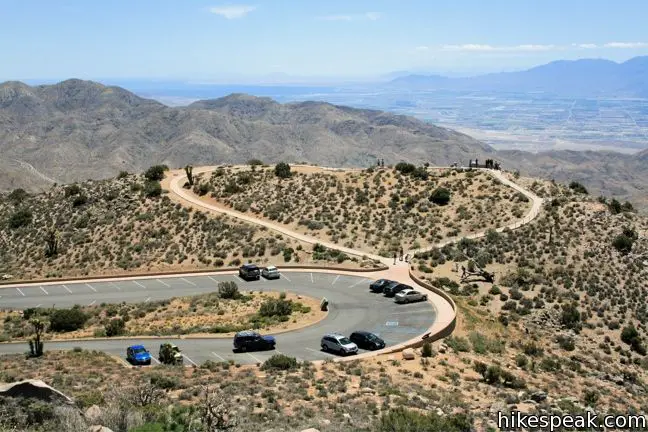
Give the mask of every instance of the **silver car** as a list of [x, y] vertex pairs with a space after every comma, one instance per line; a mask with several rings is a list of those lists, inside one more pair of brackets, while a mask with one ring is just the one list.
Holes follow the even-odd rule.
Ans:
[[278, 279], [280, 278], [280, 274], [278, 269], [274, 266], [269, 266], [262, 269], [261, 274], [264, 278], [269, 279]]
[[407, 289], [397, 293], [395, 296], [395, 303], [408, 303], [420, 301], [427, 301], [427, 295], [415, 290], [411, 289]]
[[322, 338], [321, 343], [322, 350], [326, 352], [334, 352], [343, 355], [356, 354], [358, 351], [358, 346], [345, 336], [340, 334], [327, 334]]

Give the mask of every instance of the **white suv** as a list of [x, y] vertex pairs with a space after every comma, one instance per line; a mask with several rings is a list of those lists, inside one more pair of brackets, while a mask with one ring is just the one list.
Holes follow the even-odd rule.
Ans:
[[321, 343], [322, 350], [326, 352], [330, 351], [335, 352], [342, 355], [355, 354], [358, 352], [358, 346], [345, 336], [340, 334], [327, 334], [322, 338]]

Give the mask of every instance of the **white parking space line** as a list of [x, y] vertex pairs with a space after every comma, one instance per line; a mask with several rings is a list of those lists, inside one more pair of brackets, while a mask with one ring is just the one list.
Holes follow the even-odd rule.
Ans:
[[184, 359], [185, 359], [195, 366], [198, 366], [194, 361], [190, 359], [187, 355], [183, 354], [182, 355]]
[[284, 274], [281, 274], [281, 277], [284, 278], [290, 282], [292, 281]]
[[89, 287], [92, 291], [97, 292], [97, 291], [94, 287], [87, 283], [85, 285]]
[[148, 303], [151, 299], [151, 297], [147, 297], [147, 300], [146, 298], [145, 303]]
[[311, 351], [315, 353], [322, 354], [324, 354], [331, 357], [338, 357], [333, 354], [321, 350], [317, 350], [307, 347], [304, 349]]
[[194, 282], [190, 281], [185, 278], [181, 278], [181, 280], [191, 285], [196, 286], [196, 284]]
[[96, 302], [96, 300], [94, 300], [87, 306], [91, 306], [95, 304]]
[[145, 289], [146, 289], [146, 286], [137, 281], [133, 281], [135, 284]]
[[219, 281], [210, 276], [208, 276], [209, 279], [216, 283], [220, 282]]
[[239, 276], [237, 275], [232, 276], [236, 279], [237, 279], [243, 282], [247, 282]]
[[263, 361], [262, 361], [256, 357], [249, 353], [245, 353], [248, 355], [255, 361], [258, 363], [263, 363]]
[[65, 285], [61, 285], [71, 294], [74, 293]]
[[121, 288], [113, 282], [110, 282], [111, 285], [115, 287], [118, 291], [121, 291]]
[[217, 354], [213, 352], [210, 353], [222, 361], [227, 361], [224, 358]]
[[35, 306], [37, 307], [35, 308], [39, 308], [42, 304], [39, 304]]
[[310, 273], [311, 283], [314, 283], [313, 275], [314, 274]]
[[17, 291], [23, 296], [25, 296], [24, 292], [19, 288], [16, 288]]
[[358, 285], [361, 283], [365, 282], [369, 282], [371, 280], [367, 279], [362, 279], [364, 280], [361, 280], [349, 286], [350, 288]]
[[161, 364], [159, 360], [153, 356], [151, 354], [151, 358], [156, 364], [160, 365]]
[[49, 294], [41, 285], [40, 288], [46, 295], [50, 295]]
[[333, 282], [332, 281], [332, 285], [333, 285], [337, 282], [340, 277], [340, 275], [337, 275]]
[[156, 279], [156, 281], [163, 285], [167, 287], [170, 287], [170, 285], [160, 279]]

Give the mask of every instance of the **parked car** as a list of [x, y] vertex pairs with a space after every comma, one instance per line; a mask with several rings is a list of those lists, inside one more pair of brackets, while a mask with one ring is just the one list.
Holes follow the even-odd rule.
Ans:
[[378, 293], [382, 293], [384, 288], [391, 283], [395, 282], [387, 279], [379, 279], [371, 283], [369, 287], [370, 291]]
[[163, 364], [183, 364], [183, 356], [179, 348], [175, 344], [167, 343], [160, 344], [158, 360]]
[[393, 297], [398, 293], [404, 290], [408, 289], [412, 289], [412, 287], [408, 285], [400, 283], [396, 283], [394, 284], [390, 284], [386, 286], [385, 287], [383, 291], [385, 296], [388, 297]]
[[264, 278], [269, 279], [278, 279], [280, 278], [280, 274], [278, 269], [274, 266], [267, 266], [269, 267], [264, 267], [261, 272], [261, 274]]
[[321, 347], [323, 351], [328, 352], [334, 352], [342, 355], [355, 354], [358, 352], [358, 346], [345, 336], [340, 334], [334, 333], [336, 334], [328, 334], [321, 338]]
[[271, 350], [275, 349], [276, 343], [276, 339], [272, 336], [263, 336], [254, 331], [243, 331], [236, 333], [233, 342], [234, 351], [242, 352], [264, 350]]
[[418, 291], [411, 289], [406, 289], [399, 292], [395, 295], [395, 303], [408, 303], [427, 300], [427, 294], [422, 293]]
[[134, 365], [151, 365], [151, 356], [148, 350], [142, 345], [134, 345], [127, 348], [126, 357], [129, 362]]
[[245, 264], [239, 268], [239, 275], [242, 279], [247, 280], [260, 280], [260, 271], [258, 266], [254, 264]]
[[384, 348], [386, 346], [384, 340], [372, 333], [365, 331], [356, 331], [351, 334], [349, 338], [354, 343], [360, 348], [370, 350], [375, 350]]

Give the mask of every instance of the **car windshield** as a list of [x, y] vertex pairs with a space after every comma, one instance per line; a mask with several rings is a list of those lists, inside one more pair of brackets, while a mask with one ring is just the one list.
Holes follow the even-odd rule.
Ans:
[[343, 338], [338, 339], [340, 343], [340, 344], [345, 345], [352, 343], [348, 338], [345, 337]]
[[146, 349], [143, 347], [137, 347], [139, 348], [135, 348], [134, 351], [135, 354], [144, 353], [146, 352]]
[[379, 338], [373, 334], [367, 334], [366, 337], [367, 340], [372, 341], [378, 341]]

